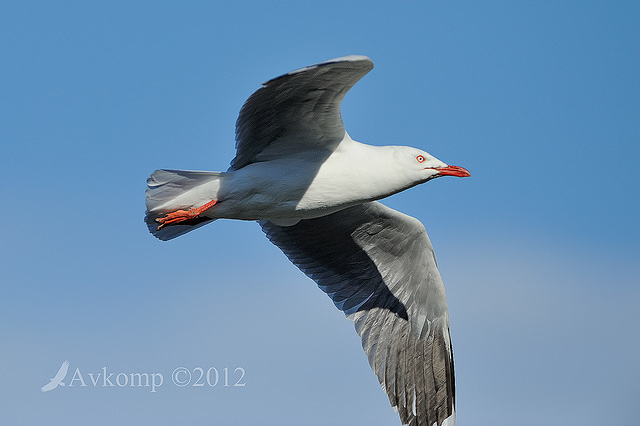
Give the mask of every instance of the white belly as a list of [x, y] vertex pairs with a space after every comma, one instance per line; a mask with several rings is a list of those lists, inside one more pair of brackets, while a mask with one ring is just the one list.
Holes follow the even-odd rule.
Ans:
[[362, 144], [353, 143], [345, 149], [337, 149], [327, 158], [321, 161], [305, 159], [285, 158], [251, 164], [239, 170], [227, 172], [220, 186], [217, 205], [206, 213], [208, 217], [247, 220], [270, 220], [280, 223], [294, 223], [299, 220], [324, 216], [354, 205], [389, 196], [398, 185], [390, 180], [384, 168], [373, 162], [353, 154], [352, 150]]

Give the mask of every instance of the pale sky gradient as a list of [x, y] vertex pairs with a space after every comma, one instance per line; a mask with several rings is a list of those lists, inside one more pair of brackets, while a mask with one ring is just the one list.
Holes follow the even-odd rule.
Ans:
[[[639, 189], [640, 121], [640, 3], [630, 1], [288, 2], [13, 2], [0, 2], [0, 123], [2, 196], [0, 254], [0, 425], [172, 425], [176, 424], [253, 425], [400, 425], [366, 360], [353, 326], [322, 292], [269, 243], [255, 223], [220, 221], [166, 244], [151, 237], [143, 223], [145, 179], [156, 168], [225, 170], [234, 154], [234, 123], [242, 103], [264, 81], [300, 67], [347, 54], [371, 56], [377, 67], [349, 92], [342, 107], [345, 125], [353, 139], [377, 145], [404, 144], [424, 149], [443, 161], [470, 169], [471, 179], [442, 178], [389, 198], [385, 204], [421, 219], [429, 231], [447, 290], [456, 367], [458, 425], [637, 424], [640, 374], [640, 265]], [[245, 368], [245, 387], [178, 387], [170, 383], [172, 370], [179, 368]], [[114, 373], [162, 372], [165, 382], [154, 394], [147, 388], [92, 386], [87, 375], [105, 368]], [[69, 376], [78, 368], [89, 384], [40, 392], [65, 359], [70, 361]]]

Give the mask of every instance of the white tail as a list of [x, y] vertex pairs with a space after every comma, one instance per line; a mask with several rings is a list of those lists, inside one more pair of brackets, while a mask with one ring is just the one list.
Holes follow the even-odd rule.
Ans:
[[[176, 210], [188, 209], [212, 200], [203, 198], [203, 192], [210, 194], [219, 186], [219, 180], [224, 173], [220, 172], [176, 170], [169, 170], [161, 169], [154, 172], [147, 180], [146, 199], [146, 210], [145, 221], [150, 232], [156, 237], [164, 241], [172, 239], [202, 226], [214, 220], [206, 217], [198, 217], [158, 229], [159, 224], [156, 219]], [[207, 191], [199, 191], [204, 185], [212, 189]]]

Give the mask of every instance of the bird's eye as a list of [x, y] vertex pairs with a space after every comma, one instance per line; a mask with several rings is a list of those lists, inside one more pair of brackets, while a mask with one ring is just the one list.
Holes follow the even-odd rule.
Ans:
[[425, 157], [421, 155], [418, 155], [416, 158], [416, 159], [419, 163], [423, 163], [425, 161]]

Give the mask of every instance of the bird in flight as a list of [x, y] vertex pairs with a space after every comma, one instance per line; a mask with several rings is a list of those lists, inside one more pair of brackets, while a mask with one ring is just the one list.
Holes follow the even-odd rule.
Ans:
[[50, 379], [50, 382], [41, 388], [41, 392], [47, 392], [56, 388], [59, 386], [65, 386], [64, 382], [62, 382], [66, 375], [68, 370], [69, 365], [69, 361], [65, 360], [61, 365], [58, 371], [54, 377]]
[[404, 146], [372, 146], [355, 141], [346, 133], [339, 108], [347, 91], [374, 67], [372, 61], [365, 56], [346, 56], [296, 70], [266, 82], [243, 105], [236, 123], [236, 154], [227, 172], [171, 170], [156, 170], [147, 181], [145, 221], [151, 233], [160, 240], [169, 240], [221, 218], [258, 221], [269, 240], [281, 249], [290, 260], [317, 284], [354, 323], [371, 367], [404, 425], [416, 426], [453, 425], [455, 421], [455, 391], [453, 358], [445, 292], [429, 237], [420, 221], [383, 205], [378, 200], [441, 176], [471, 176], [466, 169], [444, 163], [423, 150]]

